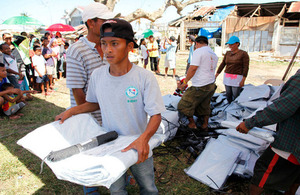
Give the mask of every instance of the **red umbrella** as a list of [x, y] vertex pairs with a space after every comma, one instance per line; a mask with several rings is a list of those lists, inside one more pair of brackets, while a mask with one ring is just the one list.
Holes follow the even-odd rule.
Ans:
[[64, 24], [58, 23], [56, 24], [54, 24], [50, 26], [45, 30], [47, 31], [75, 31], [75, 30], [72, 26]]

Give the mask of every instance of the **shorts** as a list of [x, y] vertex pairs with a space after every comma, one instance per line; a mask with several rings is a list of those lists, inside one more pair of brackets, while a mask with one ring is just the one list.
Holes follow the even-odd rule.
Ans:
[[209, 116], [211, 112], [210, 106], [211, 98], [213, 95], [216, 89], [216, 85], [213, 83], [205, 86], [199, 87], [189, 87], [183, 95], [181, 99], [178, 104], [178, 111], [183, 114], [189, 118], [194, 116], [195, 114], [197, 117], [204, 116]]
[[165, 62], [164, 66], [167, 68], [174, 69], [176, 68], [176, 60], [174, 59], [167, 59], [166, 57]]
[[55, 68], [54, 66], [46, 66], [47, 75], [54, 75], [56, 73]]
[[144, 65], [146, 66], [148, 64], [149, 60], [149, 58], [145, 58], [147, 59], [144, 59]]
[[300, 184], [300, 165], [296, 165], [281, 157], [277, 154], [269, 147], [256, 162], [254, 169], [254, 174], [251, 181], [252, 184], [261, 188], [273, 190], [279, 190], [286, 191], [294, 184]]
[[48, 81], [49, 81], [49, 79], [47, 75], [45, 75], [42, 77], [37, 76], [36, 79], [36, 83], [44, 83]]

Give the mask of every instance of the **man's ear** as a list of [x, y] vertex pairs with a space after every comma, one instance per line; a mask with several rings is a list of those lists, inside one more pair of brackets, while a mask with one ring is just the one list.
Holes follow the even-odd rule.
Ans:
[[135, 43], [131, 42], [130, 43], [129, 42], [127, 46], [129, 50], [130, 51], [134, 49], [134, 44]]
[[94, 26], [94, 21], [92, 19], [88, 19], [87, 22], [88, 27], [91, 28]]

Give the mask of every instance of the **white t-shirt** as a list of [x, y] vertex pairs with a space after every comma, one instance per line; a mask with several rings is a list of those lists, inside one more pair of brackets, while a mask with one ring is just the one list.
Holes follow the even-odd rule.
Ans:
[[111, 131], [115, 130], [121, 135], [140, 135], [145, 131], [147, 124], [147, 115], [153, 116], [162, 112], [165, 111], [165, 107], [162, 98], [159, 86], [153, 74], [149, 71], [135, 65], [133, 65], [130, 71], [124, 75], [120, 76], [112, 76], [109, 72], [109, 65], [103, 66], [95, 70], [92, 74], [88, 88], [86, 100], [89, 102], [99, 103], [101, 111], [103, 127]]
[[6, 64], [6, 69], [10, 69], [16, 72], [19, 72], [17, 63], [16, 59], [8, 55], [4, 55], [5, 60], [3, 61], [5, 61], [9, 64]]
[[195, 66], [199, 66], [191, 80], [192, 82], [192, 86], [199, 87], [201, 87], [215, 82], [215, 71], [217, 66], [218, 60], [218, 59], [217, 55], [213, 52], [211, 48], [207, 46], [205, 46], [195, 50], [192, 57], [191, 65]]
[[[46, 69], [46, 62], [43, 56], [42, 55], [38, 56], [39, 55], [34, 55], [32, 58], [32, 62], [33, 66], [35, 66], [39, 72], [41, 74], [43, 75], [41, 76], [45, 75]], [[40, 75], [36, 72], [38, 71], [35, 71], [35, 76], [39, 76]]]
[[146, 46], [145, 45], [141, 45], [141, 52], [143, 59], [147, 59], [148, 55]]

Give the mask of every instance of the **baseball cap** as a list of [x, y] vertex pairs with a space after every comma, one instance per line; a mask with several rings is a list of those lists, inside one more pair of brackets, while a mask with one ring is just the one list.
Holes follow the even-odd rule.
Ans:
[[229, 44], [240, 43], [240, 41], [238, 37], [236, 36], [231, 36], [228, 41], [228, 42], [225, 43], [225, 45]]
[[208, 43], [208, 38], [204, 36], [198, 36], [195, 40], [195, 42], [199, 42], [202, 41], [206, 43], [207, 45]]
[[189, 35], [189, 39], [193, 41], [194, 43], [195, 41], [195, 36], [191, 35]]
[[118, 17], [122, 14], [118, 13], [117, 14], [110, 11], [106, 6], [102, 4], [97, 2], [94, 2], [88, 5], [89, 6], [84, 7], [82, 15], [83, 22], [85, 22], [89, 19], [98, 18], [108, 20], [106, 19]]
[[[130, 41], [134, 43], [134, 48], [138, 48], [138, 46], [137, 44], [134, 40], [134, 33], [131, 24], [125, 20], [121, 19], [108, 19], [107, 21], [103, 23], [100, 29], [101, 38], [106, 37], [116, 37], [125, 39]], [[105, 28], [112, 28], [112, 32], [106, 32], [104, 33]]]

